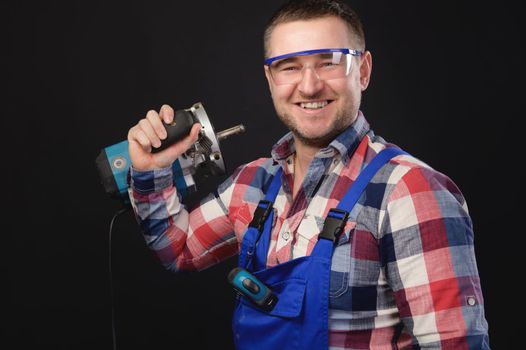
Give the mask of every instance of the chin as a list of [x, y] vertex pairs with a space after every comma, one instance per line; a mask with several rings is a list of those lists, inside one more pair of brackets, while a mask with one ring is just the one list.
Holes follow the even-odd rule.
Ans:
[[297, 140], [307, 145], [321, 147], [325, 147], [344, 130], [351, 124], [353, 118], [346, 117], [344, 113], [335, 112], [335, 115], [323, 113], [317, 116], [313, 115], [296, 114], [298, 111], [294, 109], [286, 111], [275, 108], [280, 119], [292, 132]]
[[314, 133], [307, 133], [296, 130], [292, 130], [293, 133], [298, 140], [305, 145], [314, 146], [322, 148], [328, 146], [332, 140], [338, 136], [341, 131], [332, 129], [322, 133], [318, 132]]
[[328, 138], [329, 137], [335, 133], [331, 130], [320, 132], [320, 130], [318, 130], [314, 132], [306, 132], [304, 131], [300, 132], [302, 138], [315, 140], [324, 139]]

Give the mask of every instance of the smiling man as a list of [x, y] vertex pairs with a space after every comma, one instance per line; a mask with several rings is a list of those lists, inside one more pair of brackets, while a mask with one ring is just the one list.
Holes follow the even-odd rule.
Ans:
[[[295, 141], [294, 196], [302, 183], [303, 178], [312, 160], [320, 149], [325, 147], [348, 127], [357, 118], [362, 92], [367, 87], [371, 71], [371, 54], [364, 50], [363, 29], [357, 24], [358, 35], [350, 25], [338, 17], [329, 16], [291, 21], [278, 15], [265, 32], [265, 46], [266, 56], [271, 58], [266, 59], [265, 72], [277, 114], [284, 123], [291, 131]], [[356, 22], [349, 13], [350, 20]]]
[[[368, 84], [371, 71], [371, 56], [369, 52], [364, 52], [364, 46], [361, 40], [352, 40], [353, 35], [342, 20], [336, 17], [326, 17], [317, 19], [288, 22], [273, 27], [272, 34], [269, 34], [266, 55], [272, 58], [266, 59], [265, 72], [278, 116], [302, 143], [319, 148], [327, 145], [353, 122], [357, 115], [360, 103], [361, 91], [365, 90]], [[350, 47], [358, 47], [358, 49], [347, 49]], [[328, 48], [345, 48], [343, 49], [326, 49]], [[335, 32], [340, 35], [330, 35]], [[353, 62], [357, 67], [353, 69]]]
[[[181, 270], [201, 270], [239, 253], [239, 266], [247, 272], [239, 282], [252, 297], [239, 297], [233, 317], [234, 340], [238, 349], [489, 349], [483, 301], [473, 247], [473, 231], [465, 200], [452, 180], [374, 134], [360, 108], [361, 94], [368, 86], [372, 68], [372, 55], [365, 48], [365, 38], [360, 19], [349, 6], [338, 0], [295, 0], [284, 4], [270, 20], [264, 33], [265, 55], [264, 70], [277, 114], [291, 131], [273, 146], [271, 158], [263, 158], [242, 166], [197, 208], [189, 212], [180, 202], [172, 180], [171, 163], [195, 142], [200, 127], [196, 125], [186, 139], [158, 153], [149, 152], [167, 136], [161, 121], [172, 122], [174, 110], [165, 104], [159, 112], [151, 111], [128, 132], [129, 148], [132, 163], [130, 197], [147, 242], [165, 267], [175, 272]], [[267, 287], [274, 296], [267, 304], [257, 302]]]

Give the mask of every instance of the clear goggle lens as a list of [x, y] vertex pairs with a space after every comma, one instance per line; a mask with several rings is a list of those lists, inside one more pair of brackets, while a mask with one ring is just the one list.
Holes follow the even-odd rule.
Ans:
[[346, 49], [331, 49], [331, 51], [314, 50], [284, 55], [266, 60], [266, 63], [269, 68], [271, 76], [275, 83], [279, 85], [286, 84], [294, 84], [298, 83], [302, 80], [304, 73], [307, 68], [311, 68], [320, 80], [328, 80], [346, 77], [350, 73], [352, 64], [352, 56], [359, 56], [362, 52]]

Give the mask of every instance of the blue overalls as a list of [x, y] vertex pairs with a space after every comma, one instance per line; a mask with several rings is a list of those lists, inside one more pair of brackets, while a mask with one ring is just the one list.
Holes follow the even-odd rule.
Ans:
[[[328, 349], [328, 311], [331, 262], [334, 244], [341, 233], [341, 229], [330, 229], [328, 233], [326, 229], [328, 221], [345, 223], [348, 215], [342, 216], [342, 211], [350, 213], [365, 188], [377, 171], [394, 156], [406, 153], [397, 148], [389, 147], [379, 153], [363, 170], [340, 202], [336, 210], [330, 210], [323, 229], [311, 254], [267, 269], [266, 262], [273, 219], [273, 211], [266, 217], [261, 231], [251, 225], [247, 230], [243, 239], [239, 256], [239, 266], [251, 272], [277, 295], [278, 300], [273, 309], [267, 312], [259, 308], [243, 296], [240, 297], [235, 309], [233, 319], [234, 340], [237, 349], [264, 350], [287, 349]], [[266, 194], [265, 201], [274, 202], [281, 186], [281, 167], [276, 173]]]

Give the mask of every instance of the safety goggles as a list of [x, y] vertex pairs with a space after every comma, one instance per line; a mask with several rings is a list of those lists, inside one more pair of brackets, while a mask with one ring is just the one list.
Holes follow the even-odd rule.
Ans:
[[264, 63], [269, 68], [270, 74], [276, 85], [292, 84], [296, 84], [301, 81], [306, 68], [311, 68], [320, 80], [328, 80], [346, 77], [350, 73], [352, 65], [352, 56], [361, 56], [364, 52], [345, 48], [336, 48], [334, 49], [323, 49], [309, 50], [290, 53], [266, 59]]

